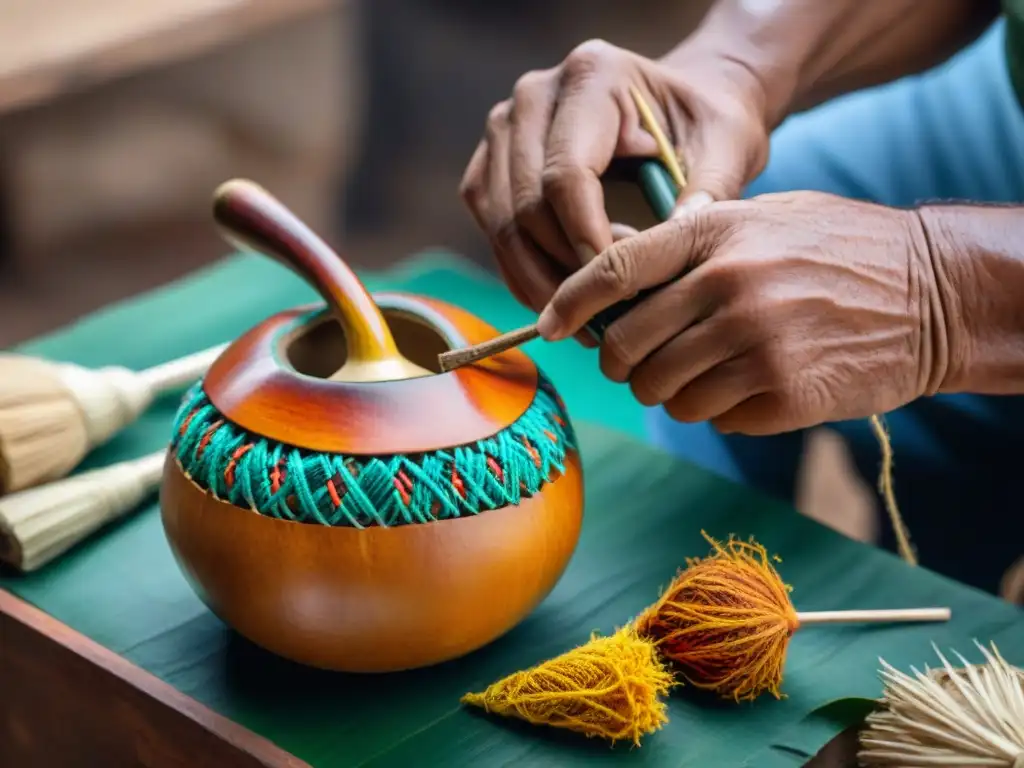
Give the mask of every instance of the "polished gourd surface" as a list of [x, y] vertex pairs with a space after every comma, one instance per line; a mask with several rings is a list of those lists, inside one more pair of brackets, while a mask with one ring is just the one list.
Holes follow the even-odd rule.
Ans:
[[424, 666], [463, 655], [498, 637], [524, 618], [554, 586], [573, 554], [582, 521], [582, 477], [572, 429], [557, 393], [526, 355], [516, 349], [448, 374], [437, 373], [437, 352], [491, 338], [497, 331], [456, 306], [402, 293], [371, 296], [339, 257], [269, 194], [250, 182], [235, 181], [217, 190], [214, 219], [233, 243], [265, 253], [290, 267], [318, 290], [327, 307], [302, 307], [272, 316], [232, 344], [182, 405], [165, 469], [161, 503], [163, 524], [175, 557], [198, 594], [229, 625], [254, 642], [291, 659], [316, 666], [349, 671], [385, 671]]

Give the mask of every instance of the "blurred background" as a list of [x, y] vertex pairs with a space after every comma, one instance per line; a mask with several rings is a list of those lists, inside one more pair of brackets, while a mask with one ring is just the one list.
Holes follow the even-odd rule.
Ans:
[[[187, 274], [219, 258], [228, 250], [212, 228], [208, 206], [215, 185], [233, 176], [253, 177], [279, 197], [358, 267], [381, 268], [423, 247], [446, 246], [491, 269], [493, 259], [457, 196], [458, 183], [493, 103], [507, 97], [518, 74], [555, 64], [575, 45], [594, 36], [654, 57], [674, 45], [696, 25], [711, 1], [607, 0], [371, 0], [0, 0], [0, 349], [72, 321], [84, 313]], [[843, 450], [826, 430], [813, 440], [802, 478], [801, 510], [857, 538], [871, 538], [873, 494], [851, 478]]]
[[[579, 43], [595, 36], [654, 57], [671, 48], [697, 24], [711, 1], [617, 0], [372, 0], [0, 0], [0, 349], [57, 327], [95, 309], [185, 275], [221, 257], [228, 251], [210, 223], [211, 191], [226, 178], [243, 175], [261, 182], [359, 267], [382, 268], [419, 249], [444, 245], [491, 269], [491, 254], [457, 195], [458, 183], [493, 104], [507, 97], [517, 77], [527, 70], [554, 65]], [[802, 507], [859, 537], [870, 536], [868, 495], [847, 477], [843, 456], [824, 432], [808, 463]]]
[[359, 266], [381, 267], [420, 248], [443, 244], [489, 267], [491, 258], [457, 195], [458, 180], [480, 136], [489, 106], [507, 96], [517, 76], [529, 69], [554, 65], [577, 43], [595, 36], [654, 55], [668, 49], [695, 25], [709, 1], [620, 3], [612, 0], [520, 0], [516, 2], [443, 0], [0, 0], [0, 348], [46, 331], [98, 307], [185, 274], [223, 255], [227, 249], [211, 227], [208, 202], [216, 184], [234, 175], [258, 179]]

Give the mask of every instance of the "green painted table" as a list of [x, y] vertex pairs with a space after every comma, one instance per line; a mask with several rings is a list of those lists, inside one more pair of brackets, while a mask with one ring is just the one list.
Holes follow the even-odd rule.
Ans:
[[[880, 655], [900, 667], [933, 663], [930, 641], [972, 652], [972, 639], [995, 640], [1011, 662], [1024, 663], [1024, 612], [836, 534], [788, 508], [646, 447], [640, 442], [641, 416], [627, 389], [600, 378], [593, 353], [569, 341], [554, 346], [534, 341], [527, 349], [558, 385], [577, 424], [585, 466], [587, 507], [581, 543], [563, 579], [543, 604], [514, 631], [471, 656], [431, 669], [383, 676], [355, 676], [312, 671], [273, 657], [238, 638], [209, 613], [188, 588], [166, 546], [155, 504], [108, 530], [35, 575], [0, 578], [0, 680], [0, 765], [311, 765], [317, 768], [498, 765], [789, 766], [802, 765], [863, 711], [854, 701], [828, 705], [841, 698], [878, 696], [877, 660]], [[670, 699], [670, 724], [636, 750], [492, 718], [459, 707], [459, 695], [581, 643], [594, 630], [609, 631], [647, 605], [688, 556], [706, 554], [701, 528], [716, 536], [754, 535], [783, 557], [782, 574], [794, 587], [794, 600], [802, 610], [950, 605], [955, 619], [948, 624], [907, 627], [819, 627], [798, 632], [791, 646], [783, 701], [765, 700], [742, 706], [712, 704], [681, 692]], [[114, 308], [25, 347], [25, 351], [91, 365], [115, 363], [143, 367], [229, 339], [278, 309], [314, 300], [308, 289], [279, 266], [254, 256], [235, 256], [188, 280]], [[504, 330], [530, 321], [495, 280], [452, 257], [428, 253], [390, 272], [365, 276], [369, 287], [420, 292], [459, 303]], [[159, 402], [138, 424], [89, 458], [90, 466], [154, 451], [167, 439], [175, 401]]]

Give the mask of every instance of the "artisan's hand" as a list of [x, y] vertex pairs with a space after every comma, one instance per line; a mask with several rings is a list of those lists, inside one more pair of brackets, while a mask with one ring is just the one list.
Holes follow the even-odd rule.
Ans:
[[571, 335], [598, 312], [644, 288], [669, 283], [608, 328], [601, 346], [601, 366], [608, 378], [628, 382], [643, 405], [663, 404], [674, 419], [689, 422], [711, 420], [720, 431], [768, 434], [887, 411], [938, 389], [948, 368], [950, 344], [942, 318], [943, 288], [936, 279], [919, 213], [805, 192], [762, 196], [747, 201], [716, 203], [616, 243], [563, 283], [537, 322], [541, 334], [550, 341]]
[[504, 278], [519, 301], [539, 312], [565, 277], [612, 243], [615, 234], [606, 214], [600, 178], [615, 156], [657, 156], [657, 145], [642, 126], [629, 87], [639, 88], [681, 156], [690, 178], [683, 204], [735, 197], [766, 162], [768, 147], [761, 85], [749, 69], [726, 57], [700, 51], [699, 44], [685, 45], [661, 63], [599, 41], [591, 41], [578, 47], [554, 69], [527, 73], [517, 82], [510, 99], [495, 106], [487, 121], [485, 136], [469, 163], [461, 187], [462, 197], [491, 242]]

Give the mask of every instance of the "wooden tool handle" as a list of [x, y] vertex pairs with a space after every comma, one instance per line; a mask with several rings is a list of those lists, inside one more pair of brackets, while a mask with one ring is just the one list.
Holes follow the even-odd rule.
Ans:
[[227, 344], [223, 344], [155, 366], [139, 372], [139, 376], [153, 394], [171, 391], [188, 385], [202, 377], [207, 370], [226, 348]]
[[349, 361], [372, 363], [398, 358], [399, 354], [387, 323], [373, 299], [355, 274], [329, 246], [271, 194], [252, 181], [236, 179], [223, 183], [215, 193], [214, 216], [228, 240], [239, 247], [260, 252], [281, 262], [296, 272], [319, 293], [336, 315], [346, 333]]

